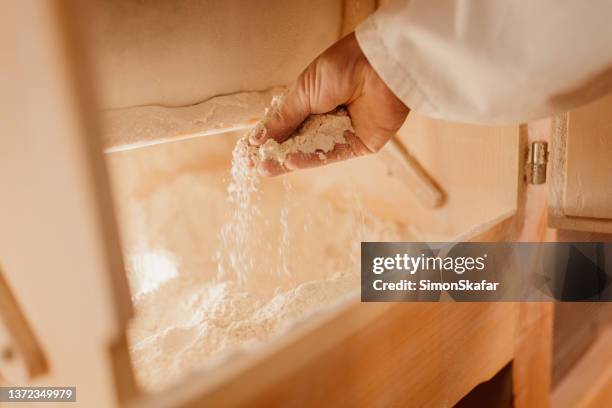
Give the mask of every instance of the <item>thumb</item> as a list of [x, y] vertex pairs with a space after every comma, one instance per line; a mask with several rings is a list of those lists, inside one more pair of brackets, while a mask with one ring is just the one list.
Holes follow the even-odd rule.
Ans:
[[307, 117], [311, 112], [309, 104], [309, 99], [297, 82], [281, 97], [280, 103], [274, 104], [266, 114], [261, 125], [254, 129], [249, 138], [250, 144], [257, 146], [261, 145], [271, 138], [279, 143], [283, 143]]

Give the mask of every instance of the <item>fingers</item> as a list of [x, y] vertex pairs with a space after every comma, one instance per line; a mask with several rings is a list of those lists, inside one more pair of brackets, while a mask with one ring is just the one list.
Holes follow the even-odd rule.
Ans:
[[252, 145], [259, 146], [269, 139], [273, 139], [280, 143], [287, 139], [293, 132], [306, 118], [310, 113], [310, 109], [308, 99], [302, 86], [299, 86], [299, 79], [286, 93], [277, 107], [273, 107], [268, 119], [264, 121], [263, 126], [249, 136], [249, 141]]
[[328, 152], [322, 152], [308, 153], [298, 152], [289, 154], [283, 164], [277, 162], [272, 160], [266, 160], [258, 165], [258, 172], [262, 175], [268, 177], [273, 177], [284, 174], [295, 170], [313, 168], [365, 155], [372, 152], [365, 146], [361, 140], [352, 133], [347, 131], [344, 135], [348, 143], [335, 145], [334, 149]]
[[259, 174], [265, 177], [275, 177], [289, 172], [290, 170], [288, 169], [282, 164], [274, 160], [267, 159], [257, 164], [257, 170]]
[[336, 145], [332, 151], [325, 153], [294, 153], [289, 155], [285, 163], [286, 168], [291, 171], [300, 169], [304, 169], [318, 167], [340, 161], [349, 159], [355, 157], [355, 155], [348, 144], [343, 144], [341, 145]]
[[290, 87], [278, 105], [267, 114], [263, 124], [249, 136], [249, 144], [259, 146], [271, 139], [281, 143], [290, 137], [297, 127], [312, 113], [323, 113], [328, 112], [341, 105], [348, 105], [358, 96], [362, 81], [363, 61], [367, 61], [360, 49], [354, 34], [350, 34], [337, 42], [312, 61]]

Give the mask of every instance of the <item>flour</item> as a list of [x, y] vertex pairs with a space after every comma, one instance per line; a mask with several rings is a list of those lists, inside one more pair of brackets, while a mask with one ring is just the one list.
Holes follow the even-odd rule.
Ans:
[[[370, 214], [363, 214], [367, 221], [362, 224], [356, 214], [343, 212], [312, 200], [306, 200], [308, 205], [315, 209], [314, 219], [309, 229], [313, 234], [306, 234], [294, 224], [289, 227], [297, 240], [289, 242], [293, 256], [286, 260], [292, 267], [292, 273], [285, 285], [281, 285], [281, 279], [269, 274], [267, 280], [249, 280], [246, 287], [230, 281], [210, 281], [197, 276], [182, 276], [164, 283], [156, 291], [142, 295], [135, 305], [136, 317], [129, 329], [130, 349], [138, 380], [147, 390], [158, 390], [179, 380], [192, 371], [209, 367], [242, 350], [252, 350], [288, 330], [299, 320], [345, 300], [359, 290], [359, 239], [394, 240], [401, 236], [396, 225], [373, 218]], [[334, 219], [335, 228], [328, 228], [330, 215]], [[301, 248], [305, 239], [311, 242], [310, 248]], [[258, 263], [272, 254], [259, 254]], [[271, 289], [261, 294], [261, 288], [269, 285]], [[300, 249], [304, 250], [299, 256], [294, 253]], [[260, 272], [258, 264], [252, 272]]]
[[231, 218], [222, 228], [220, 233], [221, 249], [214, 255], [218, 265], [218, 279], [229, 279], [233, 277], [241, 284], [245, 283], [249, 275], [249, 271], [253, 269], [257, 253], [260, 248], [256, 244], [258, 238], [254, 232], [253, 228], [256, 218], [260, 216], [260, 212], [257, 201], [258, 187], [260, 179], [246, 152], [250, 149], [247, 139], [244, 137], [239, 139], [232, 153], [231, 181], [228, 187], [228, 200], [233, 209]]
[[[239, 142], [237, 146], [244, 156], [248, 156], [253, 164], [271, 159], [283, 165], [288, 155], [295, 153], [316, 154], [321, 161], [327, 159], [326, 154], [333, 150], [336, 145], [347, 144], [346, 132], [355, 133], [349, 114], [345, 108], [341, 107], [324, 114], [311, 114], [305, 120], [284, 142], [280, 143], [270, 138], [260, 147], [251, 146], [248, 142], [248, 134]], [[265, 112], [264, 117], [249, 134], [261, 134], [265, 135], [267, 131], [263, 124], [277, 113], [282, 102], [282, 97], [274, 96], [271, 105]]]
[[[347, 143], [345, 132], [350, 132], [354, 133], [354, 129], [347, 111], [343, 108], [339, 108], [329, 113], [310, 115], [296, 130], [287, 140], [280, 144], [273, 139], [269, 139], [259, 148], [258, 155], [259, 161], [269, 160], [273, 160], [283, 164], [289, 154], [296, 153], [304, 153], [308, 154], [317, 153], [320, 160], [326, 160], [326, 153], [333, 150], [336, 145]], [[271, 111], [277, 109], [279, 99], [273, 99], [273, 103]]]
[[114, 181], [126, 253], [130, 254], [128, 276], [133, 293], [135, 316], [130, 323], [128, 333], [129, 347], [137, 380], [145, 390], [156, 391], [175, 383], [197, 370], [215, 369], [237, 353], [254, 350], [294, 327], [297, 322], [347, 299], [359, 291], [359, 244], [361, 240], [384, 241], [410, 240], [400, 224], [373, 215], [352, 190], [348, 172], [322, 168], [319, 175], [296, 172], [279, 179], [260, 179], [247, 154], [253, 149], [242, 135], [233, 148], [230, 181], [224, 181], [230, 164], [227, 158], [234, 142], [225, 136], [158, 146], [114, 154], [111, 159], [116, 172]]
[[[329, 113], [310, 115], [287, 140], [280, 144], [270, 138], [260, 147], [251, 146], [248, 139], [253, 133], [266, 133], [264, 125], [272, 116], [277, 114], [283, 97], [274, 96], [270, 108], [266, 109], [263, 119], [246, 135], [238, 140], [232, 154], [231, 182], [228, 187], [228, 200], [234, 207], [231, 220], [224, 225], [221, 231], [222, 248], [215, 256], [218, 263], [218, 277], [227, 279], [233, 277], [241, 284], [245, 283], [254, 266], [253, 261], [259, 248], [255, 248], [253, 243], [259, 238], [252, 234], [252, 227], [255, 218], [260, 216], [256, 200], [260, 180], [255, 168], [257, 161], [274, 160], [282, 164], [288, 155], [294, 153], [317, 153], [321, 161], [326, 158], [325, 153], [332, 151], [336, 145], [346, 143], [345, 132], [354, 132], [350, 118], [345, 108], [339, 108]], [[282, 208], [280, 215], [281, 225], [283, 225], [283, 240], [278, 249], [282, 260], [288, 248], [288, 228], [287, 224], [288, 208]], [[277, 273], [289, 274], [289, 266], [284, 262]], [[290, 187], [286, 180], [283, 183], [288, 194]]]

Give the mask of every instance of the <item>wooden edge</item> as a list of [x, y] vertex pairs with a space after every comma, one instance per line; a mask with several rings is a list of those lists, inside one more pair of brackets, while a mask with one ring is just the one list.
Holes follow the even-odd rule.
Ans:
[[551, 126], [551, 139], [549, 157], [549, 175], [548, 202], [549, 206], [548, 211], [548, 226], [553, 228], [586, 231], [590, 232], [607, 233], [612, 233], [612, 220], [570, 216], [566, 215], [564, 209], [564, 194], [566, 183], [567, 141], [570, 114], [566, 113], [553, 118]]
[[516, 160], [517, 169], [516, 190], [516, 208], [500, 214], [486, 221], [474, 226], [468, 230], [456, 236], [451, 240], [454, 242], [464, 242], [468, 241], [475, 242], [514, 242], [522, 231], [527, 195], [527, 185], [525, 181], [525, 171], [527, 160], [528, 128], [526, 124], [522, 124], [517, 127], [518, 146]]
[[551, 398], [551, 404], [553, 408], [607, 407], [612, 406], [612, 328], [608, 328], [600, 334], [595, 342], [573, 368], [552, 391]]
[[107, 269], [111, 272], [109, 277], [115, 296], [114, 311], [119, 323], [124, 326], [133, 315], [131, 298], [123, 261], [123, 254], [119, 239], [119, 235], [112, 196], [108, 171], [102, 152], [100, 125], [97, 114], [96, 94], [91, 81], [90, 58], [81, 34], [83, 31], [77, 10], [79, 6], [77, 0], [73, 0], [68, 2], [58, 3], [58, 18], [66, 45], [65, 59], [70, 62], [67, 66], [69, 75], [74, 83], [73, 87], [75, 111], [79, 112], [78, 123], [87, 149], [88, 163], [91, 169], [90, 174], [90, 182], [95, 188], [98, 221], [102, 229], [107, 258]]
[[572, 217], [566, 216], [558, 218], [552, 217], [549, 216], [548, 223], [549, 227], [553, 228], [601, 233], [612, 234], [612, 220], [606, 219], [585, 218], [579, 217]]
[[45, 373], [48, 369], [48, 363], [41, 346], [10, 288], [0, 267], [0, 384], [4, 381], [11, 383], [27, 383], [32, 379]]
[[526, 203], [526, 191], [528, 187], [526, 173], [529, 151], [528, 153], [529, 137], [529, 129], [528, 124], [520, 124], [518, 127], [518, 151], [517, 164], [518, 170], [517, 187], [517, 208], [521, 213], [524, 208]]
[[386, 163], [390, 171], [402, 181], [416, 197], [421, 204], [427, 208], [432, 209], [436, 208], [442, 205], [445, 199], [445, 195], [443, 191], [396, 135], [394, 135], [378, 154], [378, 157]]
[[263, 91], [247, 91], [213, 97], [197, 104], [179, 107], [170, 107], [155, 105], [150, 105], [106, 110], [101, 112], [103, 128], [102, 142], [105, 153], [109, 153], [199, 137], [216, 135], [233, 131], [250, 128], [263, 117], [265, 110], [270, 104], [273, 97], [282, 94], [286, 88], [280, 87], [274, 87]]
[[[513, 383], [514, 406], [518, 408], [541, 407], [548, 406], [551, 377], [552, 357], [554, 304], [550, 302], [522, 302], [516, 303], [518, 310], [514, 348], [514, 358], [512, 367]], [[535, 187], [528, 184], [526, 178], [526, 171], [528, 159], [528, 147], [530, 140], [528, 124], [521, 124], [519, 128], [519, 164], [517, 194], [517, 216], [513, 217], [515, 221], [510, 227], [514, 237], [513, 241], [531, 241], [531, 236], [517, 235], [524, 228], [525, 214], [539, 208], [538, 204], [529, 193], [529, 189]], [[534, 197], [537, 201], [541, 201], [538, 197]]]
[[549, 222], [554, 223], [556, 220], [564, 217], [563, 206], [563, 193], [565, 182], [565, 171], [567, 155], [566, 150], [569, 115], [570, 114], [567, 113], [554, 117], [551, 122], [551, 140], [549, 154], [549, 174], [550, 172], [548, 195], [549, 209], [548, 214], [549, 218]]
[[[333, 405], [340, 404], [398, 402], [425, 401], [432, 398], [449, 406], [457, 402], [475, 386], [493, 377], [500, 369], [511, 361], [513, 356], [513, 335], [516, 320], [515, 305], [511, 303], [495, 304], [420, 303], [416, 304], [361, 304], [354, 302], [309, 332], [291, 333], [291, 341], [283, 341], [284, 347], [267, 348], [267, 353], [243, 355], [249, 366], [239, 371], [234, 370], [228, 378], [228, 366], [218, 373], [215, 386], [205, 385], [206, 373], [194, 376], [173, 389], [133, 403], [128, 407], [195, 406], [285, 406], [297, 403], [308, 406], [326, 401]], [[456, 355], [457, 346], [465, 351]], [[477, 319], [479, 324], [464, 324]]]
[[467, 231], [455, 237], [450, 241], [455, 242], [481, 242], [498, 241], [501, 233], [504, 238], [508, 232], [514, 229], [514, 219], [517, 214], [517, 210], [510, 210], [471, 228]]
[[518, 408], [543, 407], [549, 406], [549, 398], [551, 379], [552, 333], [554, 304], [550, 302], [522, 302], [518, 304], [519, 310], [515, 336], [515, 355], [513, 363], [513, 376], [514, 406]]
[[117, 321], [117, 331], [108, 338], [108, 359], [115, 374], [114, 383], [118, 400], [123, 401], [140, 394], [129, 359], [124, 358], [128, 352], [125, 333], [129, 319], [133, 316], [133, 307], [123, 258], [108, 171], [103, 154], [102, 127], [98, 117], [97, 95], [93, 85], [92, 75], [91, 57], [83, 36], [84, 29], [82, 20], [78, 11], [81, 6], [79, 0], [72, 0], [57, 3], [57, 17], [65, 45], [64, 56], [69, 76], [72, 82], [74, 110], [79, 113], [77, 119], [84, 142], [89, 168], [89, 184], [95, 188], [96, 208], [96, 221], [100, 224], [105, 253], [106, 270], [110, 272], [108, 278], [110, 283], [113, 299], [113, 312]]

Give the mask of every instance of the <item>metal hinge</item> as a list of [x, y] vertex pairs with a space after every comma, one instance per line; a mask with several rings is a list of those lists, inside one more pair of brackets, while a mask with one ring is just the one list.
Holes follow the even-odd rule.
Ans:
[[528, 158], [525, 171], [526, 175], [526, 180], [528, 184], [544, 184], [546, 181], [548, 157], [548, 153], [547, 142], [540, 141], [536, 141], [531, 143], [529, 147]]

